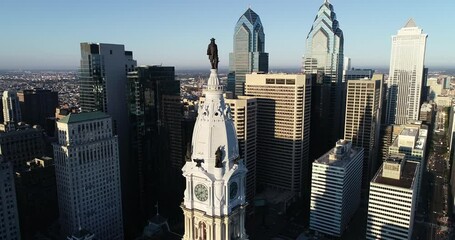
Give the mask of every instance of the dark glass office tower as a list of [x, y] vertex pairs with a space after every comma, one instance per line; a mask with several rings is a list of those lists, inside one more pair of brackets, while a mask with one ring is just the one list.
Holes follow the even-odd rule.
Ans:
[[[322, 113], [328, 113], [328, 119], [326, 124], [324, 121], [311, 121], [317, 124], [310, 127], [313, 129], [325, 129], [322, 133], [321, 139], [327, 139], [324, 144], [319, 146], [321, 152], [323, 153], [329, 150], [333, 144], [342, 136], [343, 130], [343, 113], [345, 105], [343, 101], [343, 92], [345, 88], [342, 81], [343, 69], [343, 50], [344, 40], [343, 33], [339, 26], [333, 6], [328, 1], [324, 1], [319, 10], [306, 40], [306, 49], [303, 66], [303, 72], [306, 74], [318, 74], [318, 84], [313, 86], [324, 89], [319, 95], [325, 99], [320, 99], [321, 104], [317, 106], [319, 113], [311, 113], [316, 115]], [[328, 95], [330, 99], [328, 104], [324, 104]], [[326, 92], [326, 86], [330, 86], [330, 93]], [[319, 109], [322, 107], [329, 109]]]
[[130, 157], [134, 162], [130, 171], [135, 178], [132, 184], [137, 202], [136, 206], [140, 222], [138, 226], [142, 229], [148, 219], [156, 213], [155, 204], [159, 202], [160, 214], [169, 218], [170, 224], [181, 216], [180, 204], [183, 198], [184, 180], [180, 172], [184, 162], [183, 124], [183, 105], [180, 99], [180, 82], [175, 79], [174, 67], [162, 66], [139, 66], [135, 71], [128, 74], [128, 84], [129, 96], [128, 101], [130, 126], [130, 144], [131, 148]]
[[248, 8], [244, 14], [239, 19], [235, 27], [234, 34], [234, 41], [233, 51], [230, 55], [230, 61], [229, 65], [230, 73], [228, 76], [228, 87], [227, 91], [231, 91], [238, 96], [244, 95], [245, 74], [256, 72], [268, 72], [268, 53], [265, 53], [265, 36], [263, 26], [259, 17], [254, 11]]
[[34, 89], [30, 90], [26, 90], [20, 91], [17, 94], [18, 97], [22, 115], [22, 120], [28, 124], [33, 125], [39, 125], [46, 130], [48, 135], [52, 136], [55, 131], [55, 120], [53, 120], [55, 116], [55, 109], [59, 106], [58, 93], [50, 90], [42, 89]]

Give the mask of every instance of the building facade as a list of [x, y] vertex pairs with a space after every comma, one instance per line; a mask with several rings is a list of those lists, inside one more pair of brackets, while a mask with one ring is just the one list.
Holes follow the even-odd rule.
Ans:
[[[396, 155], [403, 155], [404, 159], [408, 161], [413, 162], [420, 163], [420, 166], [423, 166], [426, 162], [426, 148], [428, 133], [428, 128], [426, 125], [416, 124], [408, 124], [406, 125], [396, 126], [393, 128], [399, 129], [400, 133], [395, 137], [392, 143], [389, 147], [389, 156]], [[419, 197], [421, 184], [420, 181], [423, 176], [425, 169], [422, 167], [418, 173], [416, 184], [416, 193]]]
[[55, 167], [60, 218], [63, 236], [68, 236], [82, 228], [94, 233], [100, 240], [123, 240], [122, 205], [121, 198], [119, 156], [117, 136], [113, 135], [113, 124], [110, 116], [102, 112], [95, 111], [76, 114], [70, 114], [57, 122], [58, 136], [58, 142], [54, 144]]
[[308, 159], [309, 149], [310, 117], [311, 95], [311, 80], [305, 75], [283, 74], [248, 74], [246, 80], [246, 95], [257, 98], [257, 183], [263, 185], [281, 189], [296, 193], [302, 192], [302, 182], [309, 187], [310, 164]]
[[246, 198], [249, 203], [253, 203], [256, 191], [256, 172], [257, 150], [257, 100], [254, 98], [246, 96], [240, 96], [236, 99], [230, 98], [225, 98], [225, 103], [229, 105], [230, 107], [239, 145], [240, 158], [243, 159], [248, 170], [246, 178]]
[[186, 162], [182, 170], [186, 185], [182, 207], [184, 214], [185, 233], [182, 239], [187, 240], [199, 239], [210, 240], [248, 239], [245, 229], [246, 185], [246, 178], [247, 170], [243, 161], [240, 157], [236, 132], [229, 105], [224, 102], [223, 91], [218, 78], [217, 69], [212, 69], [205, 92], [205, 103], [200, 105], [192, 139], [190, 155], [186, 158]]
[[[246, 184], [246, 197], [248, 202], [250, 203], [254, 202], [256, 191], [256, 180], [257, 140], [257, 102], [256, 98], [248, 96], [238, 96], [237, 98], [233, 98], [233, 94], [229, 93], [224, 95], [226, 104], [229, 105], [234, 123], [235, 128], [239, 145], [239, 150], [240, 158], [243, 159], [248, 170]], [[206, 98], [201, 96], [199, 104], [204, 104]], [[250, 208], [254, 206], [249, 205]]]
[[11, 162], [13, 165], [14, 171], [18, 171], [22, 168], [27, 166], [27, 162], [35, 158], [45, 156], [45, 140], [44, 131], [38, 127], [32, 127], [25, 125], [17, 127], [19, 128], [15, 131], [12, 131], [0, 133], [0, 153], [5, 161]]
[[320, 74], [323, 78], [323, 84], [330, 86], [329, 101], [330, 101], [329, 110], [326, 110], [329, 114], [328, 118], [329, 124], [323, 127], [331, 129], [327, 132], [328, 136], [323, 137], [330, 139], [327, 146], [322, 146], [326, 152], [331, 146], [335, 142], [342, 136], [344, 103], [343, 100], [343, 91], [344, 87], [342, 81], [343, 76], [344, 46], [344, 40], [343, 33], [339, 26], [333, 6], [328, 1], [324, 1], [319, 10], [306, 40], [306, 50], [303, 61], [303, 72], [306, 74]]
[[363, 173], [362, 186], [367, 186], [376, 171], [378, 166], [376, 157], [378, 149], [379, 131], [381, 115], [381, 105], [382, 83], [385, 77], [381, 74], [375, 74], [372, 79], [354, 80], [347, 80], [347, 86], [346, 111], [344, 131], [344, 139], [352, 141], [353, 146], [362, 147], [364, 150]]
[[[125, 46], [117, 44], [95, 43], [80, 43], [81, 57], [79, 75], [80, 97], [79, 103], [82, 112], [101, 111], [110, 115], [112, 119], [113, 134], [118, 136], [118, 143], [119, 149], [121, 181], [122, 189], [128, 189], [128, 170], [131, 169], [129, 158], [130, 148], [129, 139], [130, 133], [128, 113], [128, 89], [127, 73], [133, 71], [137, 64], [133, 57], [133, 52], [129, 51], [125, 51]], [[126, 191], [122, 193], [123, 208], [128, 208], [133, 205], [128, 200], [129, 196]]]
[[348, 80], [365, 79], [370, 79], [372, 78], [375, 71], [372, 69], [359, 69], [351, 68], [353, 69], [348, 69], [343, 71], [343, 82], [347, 82]]
[[411, 239], [414, 221], [414, 213], [417, 205], [417, 196], [416, 192], [420, 163], [406, 161], [401, 157], [389, 157], [382, 165], [370, 183], [369, 199], [367, 219], [366, 239], [370, 240], [377, 239]]
[[44, 128], [46, 125], [46, 119], [50, 118], [55, 116], [55, 109], [59, 106], [58, 97], [58, 93], [50, 90], [40, 89], [34, 89], [30, 90], [23, 90], [18, 92], [18, 96], [20, 104], [22, 115], [22, 120], [28, 124], [35, 125], [39, 125]]
[[351, 142], [346, 140], [339, 140], [334, 148], [313, 162], [312, 167], [311, 193], [310, 216], [310, 229], [318, 232], [337, 237], [341, 237], [346, 227], [359, 206], [360, 200], [363, 158], [363, 149], [360, 147], [353, 147]]
[[421, 97], [423, 89], [424, 73], [424, 64], [427, 34], [424, 34], [422, 29], [418, 28], [413, 19], [410, 19], [403, 28], [399, 30], [397, 35], [392, 36], [392, 45], [389, 77], [387, 81], [387, 88], [388, 94], [386, 124], [406, 124], [411, 120], [418, 120], [421, 103]]
[[15, 125], [22, 121], [22, 116], [18, 97], [16, 92], [14, 91], [4, 91], [2, 96], [3, 114], [4, 124], [6, 125], [10, 124]]
[[40, 157], [27, 162], [27, 166], [15, 172], [15, 180], [16, 188], [22, 239], [35, 239], [37, 232], [46, 232], [49, 227], [58, 219], [58, 208], [57, 191], [54, 162], [53, 159], [48, 157]]
[[17, 206], [15, 185], [14, 178], [13, 166], [10, 161], [6, 161], [0, 157], [0, 220], [1, 224], [0, 231], [0, 239], [17, 240], [21, 239], [20, 231], [18, 210]]
[[[180, 98], [180, 82], [175, 79], [175, 69], [171, 66], [140, 66], [128, 74], [128, 82], [129, 100], [128, 104], [130, 124], [130, 170], [128, 177], [129, 186], [137, 186], [128, 188], [130, 201], [137, 202], [127, 214], [131, 214], [131, 220], [136, 221], [140, 215], [141, 224], [155, 213], [155, 203], [159, 200], [163, 213], [172, 218], [172, 213], [165, 211], [171, 209], [180, 210], [181, 194], [184, 188], [181, 172], [184, 163], [183, 140], [183, 105]], [[166, 205], [173, 201], [173, 205]]]
[[264, 29], [259, 16], [249, 7], [246, 12], [240, 17], [236, 24], [234, 31], [234, 41], [233, 51], [230, 55], [228, 82], [228, 88], [227, 90], [232, 92], [237, 96], [245, 95], [244, 94], [245, 75], [254, 72], [261, 72], [268, 73], [268, 53], [265, 52], [265, 38]]

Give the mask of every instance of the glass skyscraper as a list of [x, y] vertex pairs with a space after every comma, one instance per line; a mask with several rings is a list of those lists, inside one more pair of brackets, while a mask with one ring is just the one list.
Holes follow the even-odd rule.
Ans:
[[423, 30], [417, 27], [413, 19], [410, 19], [403, 28], [398, 31], [398, 34], [392, 37], [392, 46], [389, 77], [387, 82], [388, 92], [387, 110], [386, 119], [387, 124], [405, 124], [410, 120], [418, 120], [421, 103], [422, 85], [424, 77], [424, 65], [426, 41], [428, 35], [423, 33]]
[[258, 15], [252, 10], [249, 7], [244, 14], [239, 19], [235, 27], [234, 36], [234, 41], [233, 51], [230, 55], [230, 72], [228, 78], [228, 85], [227, 90], [232, 92], [236, 95], [244, 95], [245, 75], [254, 72], [268, 72], [268, 53], [265, 53], [265, 36], [262, 23]]
[[[323, 133], [316, 133], [321, 141], [317, 145], [319, 149], [318, 154], [323, 153], [329, 150], [334, 142], [336, 142], [341, 136], [343, 131], [344, 93], [344, 87], [342, 81], [344, 56], [343, 51], [344, 40], [343, 33], [339, 26], [333, 6], [328, 1], [324, 1], [319, 10], [306, 40], [306, 52], [303, 61], [303, 72], [308, 75], [310, 74], [317, 79], [313, 87], [318, 88], [321, 92], [313, 94], [320, 96], [318, 100], [313, 102], [312, 104], [320, 107], [313, 109], [312, 116], [318, 116], [319, 119], [313, 119], [312, 122], [317, 124], [317, 126], [312, 126], [312, 129], [324, 129]], [[311, 141], [313, 146], [315, 137], [313, 136]]]

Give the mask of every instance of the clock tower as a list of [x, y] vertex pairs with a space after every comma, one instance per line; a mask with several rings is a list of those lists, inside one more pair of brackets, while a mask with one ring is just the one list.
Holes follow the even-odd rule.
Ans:
[[248, 239], [245, 229], [245, 214], [246, 200], [245, 191], [247, 170], [243, 161], [240, 157], [236, 132], [229, 107], [225, 104], [223, 96], [223, 89], [219, 82], [217, 71], [218, 62], [216, 45], [213, 38], [208, 50], [212, 66], [207, 86], [204, 91], [206, 99], [204, 104], [200, 104], [192, 139], [191, 150], [187, 153], [185, 166], [181, 169], [186, 180], [186, 188], [184, 194], [184, 201], [181, 206], [184, 213], [184, 223], [185, 229], [184, 240], [211, 240]]

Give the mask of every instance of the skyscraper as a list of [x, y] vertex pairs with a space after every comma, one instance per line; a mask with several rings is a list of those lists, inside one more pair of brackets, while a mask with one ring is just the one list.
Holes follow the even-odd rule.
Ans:
[[248, 239], [245, 229], [245, 212], [246, 200], [245, 191], [247, 170], [243, 161], [240, 157], [237, 138], [230, 108], [224, 103], [223, 91], [217, 75], [217, 69], [212, 68], [205, 93], [205, 103], [199, 106], [198, 115], [193, 134], [191, 146], [191, 154], [186, 159], [186, 163], [182, 169], [186, 182], [186, 188], [184, 192], [184, 200], [181, 206], [184, 213], [184, 223], [185, 229], [184, 240], [203, 239], [209, 240], [214, 239], [219, 240], [238, 239], [243, 240]]
[[347, 80], [347, 91], [346, 112], [344, 132], [344, 138], [347, 140], [352, 141], [353, 146], [362, 147], [364, 150], [363, 173], [362, 186], [367, 187], [377, 168], [378, 167], [376, 163], [377, 145], [379, 137], [380, 118], [381, 108], [381, 96], [382, 84], [384, 76], [381, 74], [375, 74], [372, 79], [354, 80]]
[[330, 98], [329, 106], [323, 106], [330, 108], [322, 112], [328, 112], [327, 120], [330, 124], [315, 126], [311, 126], [316, 129], [329, 128], [322, 133], [324, 138], [329, 140], [325, 144], [319, 147], [324, 152], [330, 149], [332, 144], [338, 140], [342, 135], [344, 106], [343, 97], [343, 85], [342, 81], [343, 73], [343, 63], [344, 57], [343, 52], [344, 40], [343, 33], [339, 26], [332, 4], [325, 0], [321, 6], [314, 21], [306, 40], [306, 51], [304, 56], [303, 71], [306, 75], [313, 74], [319, 74], [322, 78], [321, 84], [330, 86], [329, 96], [324, 96], [324, 98]]
[[57, 122], [58, 136], [58, 142], [54, 144], [55, 167], [60, 218], [60, 223], [62, 227], [62, 233], [66, 236], [76, 232], [80, 229], [86, 229], [96, 235], [97, 239], [114, 240], [123, 239], [122, 209], [120, 182], [120, 177], [118, 143], [117, 136], [113, 136], [113, 124], [110, 116], [102, 112], [85, 112], [77, 114], [70, 114]]
[[311, 197], [310, 214], [310, 229], [333, 236], [341, 237], [347, 225], [359, 206], [360, 199], [363, 153], [362, 147], [353, 147], [351, 142], [346, 140], [339, 140], [334, 148], [314, 161], [312, 165]]
[[306, 75], [282, 74], [246, 74], [246, 96], [254, 96], [257, 100], [257, 183], [261, 185], [270, 186], [289, 191], [295, 194], [302, 192], [302, 181], [305, 186], [309, 187], [309, 174], [310, 164], [308, 160], [309, 146], [310, 113], [311, 97], [311, 84], [310, 80]]
[[226, 90], [233, 92], [236, 96], [244, 95], [245, 75], [254, 72], [268, 72], [268, 53], [265, 53], [265, 36], [263, 26], [259, 17], [251, 8], [248, 8], [244, 14], [239, 19], [234, 30], [234, 41], [233, 51], [230, 55], [229, 66], [230, 72], [228, 76], [228, 89]]
[[392, 156], [385, 160], [373, 179], [370, 184], [367, 221], [366, 239], [370, 240], [377, 239], [411, 239], [414, 221], [414, 217], [417, 201], [417, 190], [416, 192], [420, 163], [406, 161], [401, 156]]
[[[135, 195], [133, 202], [139, 202], [134, 208], [137, 213], [131, 216], [133, 221], [139, 217], [141, 224], [154, 213], [154, 203], [163, 197], [159, 204], [163, 207], [162, 213], [168, 216], [173, 215], [167, 211], [172, 208], [169, 204], [176, 201], [180, 202], [183, 185], [180, 190], [176, 181], [181, 174], [181, 169], [184, 163], [182, 123], [183, 119], [183, 106], [180, 99], [180, 82], [175, 79], [175, 69], [171, 66], [140, 66], [128, 74], [128, 82], [129, 100], [128, 104], [130, 124], [130, 156], [131, 166], [129, 176], [130, 177], [127, 191], [130, 191], [129, 196]], [[174, 203], [174, 208], [180, 210], [179, 203]]]
[[3, 110], [4, 123], [7, 125], [8, 124], [17, 124], [22, 121], [21, 108], [20, 110], [19, 100], [16, 92], [14, 91], [4, 91], [2, 96]]
[[0, 220], [1, 224], [0, 229], [0, 239], [17, 240], [21, 240], [19, 221], [18, 211], [16, 199], [16, 195], [14, 177], [13, 166], [11, 162], [6, 161], [0, 156]]
[[[118, 136], [121, 181], [122, 189], [127, 189], [129, 180], [128, 171], [132, 167], [129, 158], [129, 127], [128, 108], [127, 73], [134, 70], [136, 66], [136, 62], [131, 51], [125, 51], [124, 45], [100, 43], [81, 43], [81, 61], [79, 77], [80, 91], [80, 106], [82, 112], [101, 111], [109, 114], [112, 118], [112, 124], [113, 134]], [[122, 194], [122, 201], [127, 201], [128, 197], [126, 190]], [[123, 207], [127, 208], [133, 205], [128, 202], [124, 202]]]
[[413, 19], [410, 19], [403, 28], [399, 30], [397, 35], [392, 36], [392, 45], [389, 77], [387, 83], [388, 99], [387, 103], [386, 124], [407, 124], [409, 120], [418, 120], [421, 103], [421, 93], [422, 95], [424, 76], [424, 64], [427, 35], [423, 33], [423, 30], [417, 27]]

